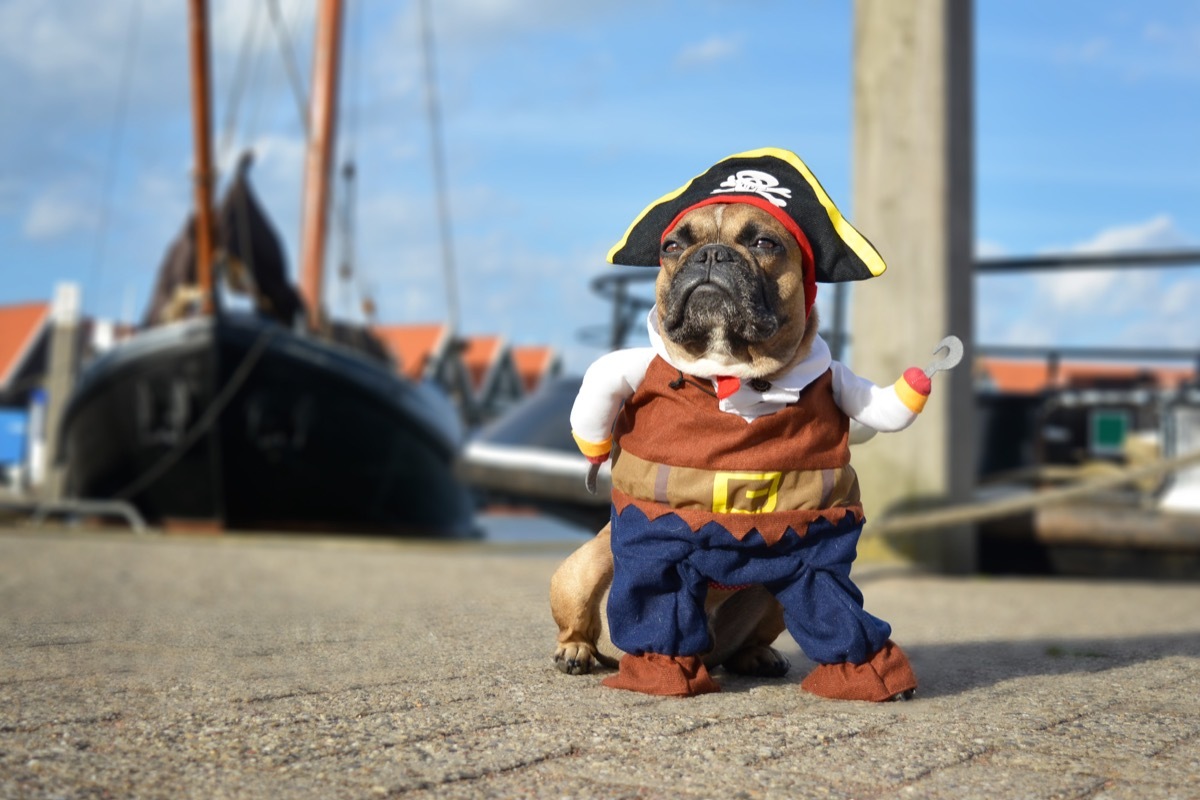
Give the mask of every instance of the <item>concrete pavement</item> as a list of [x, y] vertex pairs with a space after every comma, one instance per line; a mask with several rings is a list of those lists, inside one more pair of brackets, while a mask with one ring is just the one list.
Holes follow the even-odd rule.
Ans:
[[546, 606], [549, 575], [568, 549], [566, 545], [419, 544], [311, 537], [176, 537], [0, 529], [0, 798], [660, 797], [783, 798], [1200, 798], [1200, 584], [935, 577], [867, 566], [857, 572], [870, 610], [890, 621], [923, 681], [916, 701], [883, 705], [826, 701], [802, 693], [797, 684], [810, 666], [786, 635], [779, 643], [793, 661], [793, 673], [779, 681], [720, 676], [725, 692], [684, 700], [654, 698], [602, 688], [598, 676], [567, 677], [550, 664], [555, 630]]

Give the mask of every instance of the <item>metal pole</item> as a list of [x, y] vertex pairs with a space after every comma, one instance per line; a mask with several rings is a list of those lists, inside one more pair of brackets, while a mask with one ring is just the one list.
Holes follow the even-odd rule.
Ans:
[[45, 476], [40, 493], [42, 501], [59, 501], [64, 494], [65, 476], [60, 456], [61, 425], [68, 398], [73, 390], [77, 360], [80, 307], [80, 293], [78, 284], [64, 283], [56, 287], [52, 309], [49, 336], [49, 367], [45, 384], [47, 399], [45, 423]]
[[[972, 353], [974, 295], [972, 181], [972, 0], [923, 0], [919, 2], [856, 0], [854, 67], [854, 225], [876, 244], [891, 268], [883, 278], [853, 288], [851, 330], [854, 372], [880, 382], [893, 380], [949, 332], [959, 336]], [[974, 394], [969, 363], [938, 377], [933, 399], [914, 428], [901, 435], [880, 438], [854, 455], [867, 517], [877, 524], [890, 512], [924, 495], [970, 496], [974, 479]], [[971, 536], [948, 536], [902, 554], [949, 571], [968, 572], [976, 565]]]
[[846, 315], [847, 286], [842, 283], [833, 284], [833, 317], [830, 328], [831, 332], [831, 339], [829, 343], [832, 357], [836, 361], [845, 361]]

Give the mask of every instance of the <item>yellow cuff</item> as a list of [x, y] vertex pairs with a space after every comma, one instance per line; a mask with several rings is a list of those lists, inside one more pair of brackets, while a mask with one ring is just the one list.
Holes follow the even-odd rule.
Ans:
[[903, 377], [894, 384], [894, 389], [898, 397], [903, 404], [915, 414], [919, 414], [925, 406], [928, 396], [920, 394], [911, 387]]
[[606, 455], [610, 452], [612, 443], [611, 436], [600, 443], [594, 443], [583, 439], [572, 431], [572, 436], [583, 455], [589, 457], [597, 457]]

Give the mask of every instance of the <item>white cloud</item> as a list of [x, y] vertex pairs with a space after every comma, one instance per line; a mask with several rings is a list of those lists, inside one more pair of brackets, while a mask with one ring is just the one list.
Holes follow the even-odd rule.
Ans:
[[680, 50], [674, 61], [676, 67], [682, 69], [688, 69], [706, 66], [726, 60], [737, 55], [741, 52], [743, 41], [742, 36], [713, 36], [703, 41], [686, 46]]
[[30, 239], [40, 241], [95, 230], [100, 220], [96, 206], [84, 203], [79, 197], [79, 193], [66, 185], [54, 187], [36, 197], [31, 204], [23, 220], [22, 233]]
[[271, 133], [258, 136], [250, 146], [255, 155], [256, 168], [260, 171], [269, 170], [273, 177], [280, 178], [289, 177], [292, 181], [297, 179], [304, 161], [305, 143], [298, 131], [296, 135], [284, 135]]
[[1177, 247], [1188, 244], [1188, 238], [1177, 227], [1172, 217], [1166, 214], [1161, 214], [1144, 222], [1111, 227], [1101, 231], [1091, 238], [1068, 249], [1069, 252], [1095, 254], [1093, 253], [1150, 250]]
[[[1070, 270], [1038, 274], [1035, 279], [1036, 291], [1042, 296], [1048, 298], [1056, 312], [1086, 309], [1092, 312], [1114, 312], [1131, 304], [1161, 301], [1156, 289], [1161, 274], [1132, 267], [1128, 269], [1111, 268]], [[1143, 222], [1111, 227], [1101, 231], [1089, 239], [1064, 249], [1067, 253], [1082, 254], [1125, 253], [1166, 249], [1185, 245], [1189, 240], [1177, 228], [1172, 217], [1164, 214]]]
[[[106, 96], [113, 94], [135, 27], [139, 55], [150, 59], [137, 72], [138, 87], [145, 87], [148, 81], [178, 84], [187, 76], [154, 68], [164, 53], [186, 54], [189, 43], [186, 10], [183, 3], [133, 1], [105, 3], [103, 11], [88, 12], [74, 0], [6, 0], [0, 7], [0, 56], [39, 83], [74, 92], [89, 88], [100, 90]], [[253, 15], [257, 15], [258, 35], [255, 40], [256, 50], [276, 52], [278, 47], [265, 4], [231, 0], [217, 0], [210, 12], [210, 41], [216, 61], [238, 53]], [[278, 0], [282, 15], [293, 36], [304, 42], [315, 12], [312, 0]]]
[[1034, 346], [1055, 341], [1056, 336], [1053, 326], [1048, 324], [1045, 320], [1025, 317], [1010, 321], [1000, 336], [998, 340], [1006, 344], [1019, 346], [1026, 345]]
[[[251, 40], [256, 51], [279, 52], [277, 33], [272, 26], [272, 18], [268, 2], [246, 2], [242, 0], [225, 0], [214, 3], [210, 21], [211, 39], [213, 49], [235, 54], [241, 49], [243, 40], [253, 26], [257, 35]], [[300, 58], [306, 54], [298, 48], [310, 40], [315, 17], [315, 3], [310, 0], [278, 0], [278, 8], [284, 25]]]
[[[435, 36], [435, 48], [440, 54], [453, 49], [456, 56], [467, 57], [493, 46], [511, 44], [514, 38], [527, 33], [570, 26], [585, 30], [588, 22], [600, 17], [609, 17], [622, 14], [625, 7], [635, 4], [630, 0], [611, 0], [605, 3], [571, 3], [558, 0], [439, 0], [431, 5], [431, 21]], [[414, 57], [419, 56], [419, 20], [417, 3], [412, 3], [395, 16], [389, 37], [398, 47], [389, 48], [393, 57], [406, 53]], [[655, 0], [638, 0], [641, 5]]]
[[[1031, 277], [987, 276], [979, 282], [979, 336], [985, 344], [1066, 345], [1129, 347], [1194, 347], [1200, 339], [1200, 316], [1194, 312], [1200, 304], [1200, 271], [1193, 269], [1157, 269], [1132, 266], [1122, 269], [1065, 270], [1035, 274]], [[1192, 246], [1195, 240], [1180, 230], [1171, 216], [1163, 214], [1141, 222], [1109, 227], [1070, 247], [1059, 247], [1050, 251], [1089, 254], [1149, 251]]]
[[1172, 276], [1161, 279], [1158, 298], [1151, 305], [1139, 310], [1144, 313], [1132, 313], [1121, 334], [1122, 341], [1129, 342], [1131, 346], [1146, 346], [1195, 349], [1200, 341], [1200, 317], [1195, 310], [1200, 304], [1200, 271], [1194, 270], [1187, 276]]
[[976, 259], [985, 258], [996, 258], [1009, 255], [1008, 251], [998, 242], [987, 240], [976, 240], [974, 247], [974, 255]]
[[1200, 77], [1200, 25], [1170, 25], [1152, 20], [1144, 26], [1141, 38], [1146, 47], [1144, 59], [1139, 71], [1169, 77], [1179, 77], [1193, 80]]
[[1093, 64], [1104, 58], [1111, 50], [1111, 43], [1106, 37], [1094, 37], [1084, 41], [1070, 43], [1059, 48], [1057, 54], [1060, 61], [1068, 63], [1087, 65]]
[[1094, 308], [1107, 296], [1111, 296], [1111, 292], [1118, 275], [1116, 271], [1107, 269], [1077, 270], [1037, 275], [1035, 279], [1036, 290], [1042, 297], [1049, 298], [1052, 306], [1057, 310], [1070, 310], [1085, 307]]
[[[85, 9], [70, 0], [8, 0], [0, 6], [0, 88], [5, 88], [6, 101], [19, 103], [21, 107], [71, 113], [75, 116], [91, 114], [112, 115], [128, 52], [136, 35], [135, 68], [130, 72], [131, 92], [139, 96], [165, 97], [168, 87], [178, 89], [179, 71], [173, 68], [176, 61], [182, 69], [187, 40], [183, 7], [173, 3], [106, 3], [103, 10]], [[42, 90], [34, 93], [14, 91], [17, 87], [36, 84]]]

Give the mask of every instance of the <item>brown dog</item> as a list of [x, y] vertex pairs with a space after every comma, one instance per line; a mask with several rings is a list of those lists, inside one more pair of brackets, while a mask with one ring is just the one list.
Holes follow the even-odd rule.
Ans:
[[832, 699], [883, 701], [910, 697], [918, 684], [905, 654], [891, 639], [891, 625], [867, 612], [850, 574], [864, 523], [858, 480], [849, 460], [851, 422], [869, 430], [900, 431], [915, 421], [930, 394], [932, 374], [958, 360], [950, 357], [924, 370], [910, 367], [892, 386], [878, 386], [837, 361], [817, 332], [816, 283], [860, 280], [880, 275], [886, 267], [878, 253], [843, 217], [800, 158], [786, 150], [763, 148], [729, 157], [644, 209], [608, 256], [611, 263], [659, 268], [655, 307], [647, 321], [650, 347], [620, 349], [601, 356], [587, 370], [571, 411], [572, 437], [595, 471], [612, 458], [612, 514], [609, 529], [569, 558], [552, 579], [552, 609], [560, 630], [555, 660], [564, 672], [580, 673], [612, 660], [599, 655], [600, 599], [609, 587], [607, 610], [612, 642], [625, 653], [604, 686], [654, 695], [685, 696], [721, 691], [708, 666], [757, 675], [783, 675], [788, 664], [770, 645], [785, 628], [816, 666], [801, 683], [802, 690]]
[[[771, 380], [808, 356], [818, 329], [816, 308], [806, 315], [802, 252], [795, 239], [774, 216], [748, 203], [698, 207], [684, 216], [664, 241], [656, 289], [658, 327], [673, 364], [690, 365], [689, 373], [707, 374], [715, 371], [747, 380]], [[615, 662], [596, 647], [601, 633], [600, 603], [614, 575], [608, 525], [570, 556], [554, 574], [551, 584], [551, 609], [559, 630], [554, 660], [559, 670], [571, 674], [589, 673], [596, 663], [615, 667]], [[773, 677], [785, 675], [790, 665], [785, 657], [770, 646], [785, 629], [782, 607], [761, 585], [737, 591], [709, 588], [705, 606], [715, 646], [703, 658], [706, 667], [721, 666], [734, 673]]]

